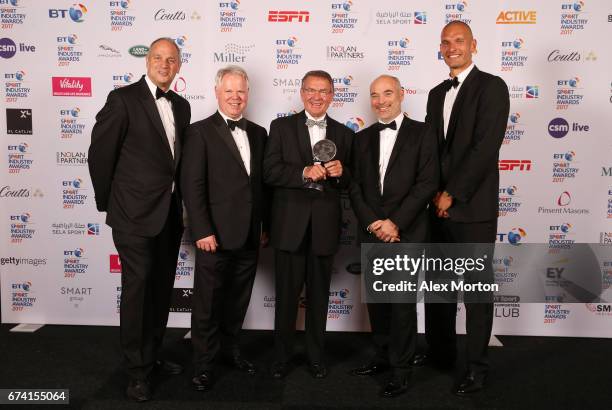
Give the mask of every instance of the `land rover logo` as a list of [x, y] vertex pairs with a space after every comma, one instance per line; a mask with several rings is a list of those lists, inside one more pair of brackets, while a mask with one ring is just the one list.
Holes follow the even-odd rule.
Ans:
[[135, 57], [145, 57], [149, 50], [149, 47], [142, 45], [138, 45], [132, 47], [128, 50], [131, 55]]

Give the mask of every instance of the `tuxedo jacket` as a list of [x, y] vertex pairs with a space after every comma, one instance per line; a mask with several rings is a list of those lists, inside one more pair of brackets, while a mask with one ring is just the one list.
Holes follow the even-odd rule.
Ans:
[[[95, 193], [97, 210], [107, 212], [106, 223], [114, 229], [148, 237], [156, 236], [162, 230], [168, 215], [174, 182], [178, 181], [179, 164], [181, 159], [183, 133], [190, 121], [190, 105], [185, 99], [170, 90], [175, 126], [174, 158], [154, 98], [143, 76], [138, 82], [112, 91], [108, 95], [106, 103], [96, 116], [96, 122], [92, 130], [88, 160], [89, 170]], [[180, 192], [176, 192], [175, 198], [180, 211]]]
[[431, 90], [428, 97], [426, 122], [430, 124], [436, 132], [439, 145], [440, 169], [440, 180], [439, 191], [446, 191], [454, 197], [453, 204], [448, 212], [450, 219], [457, 222], [483, 222], [497, 219], [498, 207], [499, 174], [498, 167], [499, 152], [505, 132], [509, 110], [509, 95], [507, 86], [501, 78], [481, 71], [474, 67], [462, 84], [452, 108], [446, 139], [444, 135], [443, 106], [446, 93], [445, 84], [441, 83]]
[[249, 237], [253, 246], [258, 247], [263, 224], [265, 230], [267, 223], [267, 203], [263, 183], [262, 166], [267, 134], [265, 128], [246, 120], [246, 129], [250, 150], [250, 175], [248, 174], [241, 156], [227, 123], [218, 112], [187, 127], [181, 174], [181, 188], [188, 217], [192, 240], [196, 241], [214, 234], [221, 250], [235, 250], [245, 246]]
[[338, 247], [341, 225], [341, 213], [340, 190], [348, 188], [350, 180], [350, 151], [354, 133], [349, 128], [327, 116], [326, 138], [334, 142], [337, 148], [335, 159], [340, 161], [344, 167], [342, 177], [329, 179], [323, 182], [324, 192], [304, 188], [303, 169], [307, 166], [313, 165], [313, 156], [308, 129], [305, 123], [307, 117], [304, 111], [293, 115], [275, 119], [270, 126], [270, 133], [264, 159], [264, 181], [273, 188], [273, 195], [271, 211], [270, 242], [274, 248], [291, 252], [297, 251], [307, 234], [307, 228], [311, 225], [312, 239], [312, 250], [315, 255], [333, 255]]
[[428, 229], [427, 206], [433, 197], [438, 187], [439, 179], [437, 144], [433, 131], [427, 124], [404, 117], [389, 159], [384, 179], [384, 189], [381, 195], [379, 162], [380, 150], [380, 134], [376, 123], [356, 134], [353, 145], [352, 168], [352, 179], [350, 191], [351, 203], [360, 225], [360, 242], [377, 242], [375, 235], [367, 233], [367, 228], [373, 221], [389, 219], [399, 227], [401, 242], [428, 242]]

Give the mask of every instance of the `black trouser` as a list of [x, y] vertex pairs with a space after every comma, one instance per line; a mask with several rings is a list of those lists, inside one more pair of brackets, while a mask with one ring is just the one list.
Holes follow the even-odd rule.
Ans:
[[[426, 338], [432, 359], [451, 364], [456, 359], [456, 321], [457, 303], [425, 303], [425, 318]], [[488, 346], [492, 329], [494, 309], [493, 303], [475, 302], [471, 304], [468, 299], [465, 304], [466, 314], [467, 359], [468, 370], [480, 374], [486, 374], [490, 366], [488, 355]], [[439, 243], [469, 243], [494, 244], [497, 233], [497, 220], [475, 223], [462, 223], [436, 218], [432, 224], [432, 242]], [[493, 278], [491, 257], [482, 276], [486, 278]]]
[[133, 378], [144, 379], [149, 375], [161, 347], [168, 319], [169, 309], [176, 271], [176, 266], [182, 231], [182, 227], [177, 208], [176, 201], [172, 200], [167, 220], [161, 232], [156, 237], [144, 237], [114, 229], [112, 231], [113, 239], [120, 258], [122, 267], [121, 282], [122, 289], [120, 307], [120, 342], [127, 374]]
[[258, 250], [254, 249], [219, 250], [215, 253], [206, 252], [198, 249], [196, 256], [196, 269], [194, 281], [194, 292], [192, 300], [192, 314], [191, 318], [192, 334], [192, 341], [194, 353], [194, 369], [196, 374], [212, 369], [213, 361], [221, 350], [231, 358], [240, 354], [238, 343], [238, 335], [241, 329], [250, 301], [257, 266]]
[[308, 234], [299, 250], [295, 252], [288, 252], [276, 249], [275, 254], [275, 289], [276, 293], [275, 314], [275, 360], [281, 362], [289, 361], [293, 353], [296, 322], [299, 299], [304, 283], [306, 287], [306, 312], [305, 321], [306, 347], [309, 361], [314, 364], [323, 362], [324, 340], [329, 300], [329, 291], [333, 261], [333, 255], [314, 255], [312, 251], [310, 235]]

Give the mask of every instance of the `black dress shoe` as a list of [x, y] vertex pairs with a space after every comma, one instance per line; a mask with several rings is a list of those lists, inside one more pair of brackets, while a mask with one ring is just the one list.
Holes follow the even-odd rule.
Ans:
[[182, 373], [184, 369], [181, 365], [175, 362], [168, 360], [157, 360], [155, 363], [155, 369], [162, 374], [167, 375], [177, 375]]
[[408, 375], [403, 377], [394, 377], [389, 380], [381, 391], [380, 396], [384, 398], [392, 398], [400, 395], [404, 393], [408, 390], [409, 385], [408, 381], [409, 379]]
[[205, 370], [198, 375], [192, 378], [192, 384], [196, 391], [208, 391], [212, 388], [213, 382], [213, 376], [211, 371]]
[[373, 362], [351, 370], [351, 374], [357, 376], [370, 376], [378, 374], [386, 370], [389, 366], [385, 364], [381, 363], [373, 363]]
[[411, 360], [409, 364], [413, 367], [431, 366], [441, 370], [449, 370], [453, 369], [455, 360], [454, 358], [446, 357], [441, 357], [436, 355], [432, 355], [428, 353], [421, 354], [415, 354]]
[[257, 371], [256, 372], [256, 368], [253, 363], [252, 363], [238, 355], [239, 356], [234, 356], [230, 361], [230, 365], [237, 369], [250, 375], [255, 375]]
[[484, 387], [486, 378], [486, 375], [477, 375], [471, 372], [465, 376], [465, 377], [459, 384], [453, 392], [455, 395], [463, 397], [468, 396], [481, 391]]
[[327, 368], [324, 364], [320, 363], [315, 363], [310, 365], [310, 372], [313, 378], [320, 379], [321, 379], [325, 378], [328, 374], [328, 370]]
[[143, 402], [147, 401], [151, 399], [151, 390], [148, 381], [140, 379], [130, 379], [126, 390], [126, 394], [129, 399], [136, 402]]
[[273, 378], [279, 380], [284, 378], [288, 375], [289, 371], [287, 363], [283, 362], [274, 362], [271, 367], [270, 371]]
[[429, 363], [430, 359], [429, 355], [424, 353], [425, 354], [415, 354], [411, 360], [409, 364], [413, 367], [422, 367]]

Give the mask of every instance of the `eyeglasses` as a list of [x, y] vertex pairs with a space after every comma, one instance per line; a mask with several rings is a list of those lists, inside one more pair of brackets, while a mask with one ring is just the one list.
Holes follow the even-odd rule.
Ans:
[[318, 93], [321, 97], [326, 97], [331, 94], [332, 94], [332, 90], [326, 89], [322, 89], [318, 90], [310, 88], [302, 88], [302, 90], [306, 95], [311, 96], [312, 96]]

